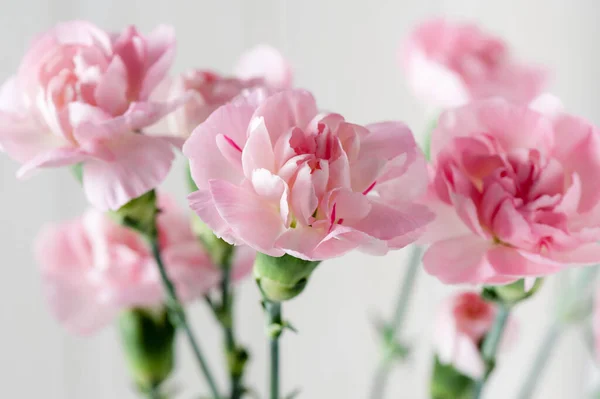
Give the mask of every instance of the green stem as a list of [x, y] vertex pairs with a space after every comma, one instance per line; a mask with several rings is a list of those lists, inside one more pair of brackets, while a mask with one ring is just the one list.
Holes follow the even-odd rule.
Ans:
[[548, 329], [527, 376], [518, 396], [519, 399], [525, 399], [530, 398], [534, 391], [546, 365], [553, 349], [560, 335], [561, 327], [559, 324], [554, 324]]
[[174, 325], [183, 329], [193, 350], [197, 361], [208, 385], [212, 396], [215, 399], [221, 398], [218, 392], [217, 386], [202, 352], [199, 345], [187, 320], [187, 316], [183, 307], [177, 296], [175, 288], [172, 282], [168, 276], [163, 262], [157, 238], [153, 237], [150, 241], [153, 256], [157, 264], [165, 291], [166, 297], [166, 304], [169, 314]]
[[148, 398], [151, 399], [162, 399], [159, 388], [158, 386], [153, 386], [148, 392]]
[[481, 349], [482, 357], [486, 367], [484, 375], [477, 383], [475, 390], [475, 399], [481, 398], [484, 387], [490, 374], [492, 373], [495, 366], [496, 358], [496, 354], [507, 323], [510, 312], [510, 308], [508, 305], [500, 303], [498, 306], [498, 311], [493, 325], [489, 333], [485, 337]]
[[394, 311], [392, 321], [384, 327], [383, 335], [385, 348], [384, 354], [376, 370], [370, 396], [373, 399], [379, 399], [384, 397], [385, 391], [390, 370], [391, 362], [394, 356], [395, 340], [403, 327], [418, 272], [423, 250], [421, 246], [413, 245], [412, 250], [407, 267], [403, 276], [397, 302]]
[[[221, 305], [226, 314], [222, 323], [230, 380], [230, 395], [231, 399], [237, 399], [241, 398], [243, 391], [242, 381], [246, 351], [238, 345], [234, 334], [233, 307], [233, 293], [231, 289], [231, 269], [230, 262], [227, 260], [227, 264], [223, 266], [223, 277], [221, 283], [222, 303]], [[243, 358], [240, 358], [241, 353], [245, 354]]]
[[280, 399], [280, 394], [279, 363], [280, 359], [279, 354], [279, 340], [282, 330], [283, 325], [281, 303], [265, 300], [264, 302], [266, 313], [267, 313], [270, 344], [270, 368], [269, 399]]

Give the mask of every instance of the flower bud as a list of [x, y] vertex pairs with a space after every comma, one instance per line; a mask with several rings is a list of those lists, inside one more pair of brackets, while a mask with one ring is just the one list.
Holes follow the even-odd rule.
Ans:
[[291, 299], [300, 294], [307, 284], [310, 275], [320, 262], [316, 261], [308, 261], [297, 258], [287, 254], [280, 257], [272, 257], [258, 252], [254, 265], [254, 276], [262, 291], [266, 298], [271, 301], [279, 302]]
[[164, 309], [155, 314], [152, 310], [138, 309], [132, 309], [122, 313], [118, 322], [123, 349], [132, 375], [140, 391], [147, 392], [156, 388], [170, 375], [174, 365], [174, 339], [176, 330]]
[[527, 287], [526, 284], [525, 279], [521, 279], [513, 283], [500, 286], [485, 287], [482, 294], [485, 299], [491, 301], [505, 304], [506, 305], [513, 305], [526, 299], [534, 295], [539, 289], [542, 286], [543, 280], [542, 278], [537, 278], [531, 287]]
[[135, 230], [150, 238], [156, 237], [157, 233], [155, 220], [158, 210], [156, 203], [156, 192], [152, 190], [138, 197], [133, 199], [115, 211], [110, 211], [109, 214], [115, 222]]

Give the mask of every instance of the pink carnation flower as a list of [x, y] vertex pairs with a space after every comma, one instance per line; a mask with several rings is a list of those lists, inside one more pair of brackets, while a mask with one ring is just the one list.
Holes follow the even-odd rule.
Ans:
[[427, 182], [426, 163], [408, 128], [401, 122], [383, 122], [364, 127], [347, 122], [338, 114], [319, 114], [313, 96], [305, 90], [286, 90], [264, 98], [256, 91], [218, 109], [195, 130], [184, 146], [183, 152], [190, 160], [192, 177], [200, 190], [189, 196], [190, 206], [216, 234], [231, 243], [248, 245], [260, 252], [273, 256], [281, 256], [285, 253], [307, 260], [321, 260], [338, 256], [356, 248], [379, 254], [404, 246], [413, 241], [432, 215], [425, 207], [413, 203], [413, 199], [421, 194]]
[[[433, 176], [427, 202], [437, 214], [436, 221], [429, 226], [424, 239], [433, 243], [423, 258], [425, 269], [446, 283], [506, 283], [525, 277], [544, 276], [558, 271], [570, 265], [600, 262], [600, 247], [597, 243], [600, 232], [600, 133], [598, 129], [580, 118], [565, 114], [558, 114], [548, 117], [525, 106], [514, 105], [500, 99], [488, 99], [443, 113], [432, 136], [431, 149]], [[538, 107], [556, 109], [548, 104]]]
[[157, 186], [167, 175], [174, 157], [169, 138], [139, 134], [143, 128], [151, 125], [178, 106], [184, 98], [176, 99], [168, 103], [159, 103], [151, 101], [151, 95], [167, 73], [174, 56], [175, 39], [172, 27], [160, 26], [148, 36], [141, 35], [134, 27], [128, 27], [121, 34], [110, 35], [88, 22], [74, 21], [59, 24], [36, 39], [24, 57], [16, 75], [9, 79], [0, 89], [0, 147], [23, 165], [17, 174], [21, 177], [28, 175], [35, 169], [83, 163], [83, 187], [88, 200], [99, 209], [117, 209], [125, 203]]
[[441, 364], [450, 364], [462, 374], [477, 380], [482, 377], [485, 369], [484, 363], [479, 351], [479, 347], [486, 334], [491, 330], [497, 311], [495, 305], [485, 301], [475, 292], [463, 292], [449, 297], [441, 306], [437, 316], [433, 341], [434, 349]]
[[209, 70], [194, 69], [186, 72], [173, 81], [170, 91], [170, 96], [175, 99], [191, 91], [191, 96], [184, 106], [172, 113], [169, 118], [172, 130], [179, 136], [188, 137], [194, 129], [219, 107], [230, 101], [245, 90], [262, 87], [274, 90], [288, 88], [292, 86], [292, 74], [291, 67], [285, 58], [275, 49], [268, 46], [263, 45], [254, 48], [243, 54], [235, 70], [235, 75], [231, 77], [225, 77]]
[[402, 49], [401, 60], [411, 88], [419, 98], [428, 104], [442, 108], [460, 106], [470, 101], [495, 96], [499, 96], [514, 102], [525, 104], [529, 102], [542, 92], [546, 82], [546, 72], [536, 67], [520, 64], [513, 60], [506, 45], [501, 39], [482, 31], [476, 25], [452, 23], [444, 19], [434, 19], [425, 22], [417, 27], [411, 34]]
[[[37, 261], [41, 266], [45, 292], [52, 312], [69, 331], [80, 334], [92, 333], [109, 323], [120, 311], [135, 307], [156, 308], [163, 303], [164, 295], [159, 272], [148, 245], [136, 232], [116, 224], [106, 215], [92, 208], [83, 216], [74, 220], [45, 227], [37, 237], [35, 249]], [[178, 294], [182, 300], [187, 301], [200, 297], [217, 284], [220, 278], [220, 273], [191, 231], [188, 218], [168, 202], [158, 217], [160, 246], [168, 274], [174, 282]], [[237, 247], [234, 256], [234, 278], [239, 279], [251, 270], [254, 259], [254, 251], [247, 247]]]

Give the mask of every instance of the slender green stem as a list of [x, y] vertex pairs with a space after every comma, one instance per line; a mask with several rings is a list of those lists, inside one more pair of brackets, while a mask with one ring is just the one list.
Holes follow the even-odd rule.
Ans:
[[493, 325], [489, 333], [485, 337], [481, 349], [482, 357], [486, 367], [484, 375], [477, 383], [476, 385], [474, 398], [477, 399], [481, 398], [485, 384], [490, 374], [492, 373], [495, 366], [496, 358], [496, 354], [507, 323], [510, 312], [510, 307], [505, 304], [499, 304], [497, 314]]
[[[223, 277], [221, 283], [221, 295], [222, 293], [221, 305], [226, 314], [222, 323], [229, 372], [230, 380], [230, 399], [240, 399], [243, 392], [242, 380], [246, 353], [245, 349], [239, 347], [236, 340], [234, 332], [233, 309], [233, 293], [231, 287], [231, 267], [228, 260], [226, 265], [222, 265], [223, 269]], [[239, 358], [241, 354], [244, 358]]]
[[587, 267], [580, 271], [575, 282], [571, 285], [561, 286], [562, 294], [558, 296], [559, 315], [548, 330], [541, 344], [527, 376], [521, 388], [518, 398], [523, 399], [530, 398], [535, 389], [554, 348], [556, 343], [565, 327], [568, 323], [578, 322], [585, 316], [586, 312], [582, 311], [585, 306], [586, 298], [589, 293], [589, 287], [593, 286], [595, 280], [599, 270], [599, 265]]
[[376, 370], [370, 396], [373, 399], [380, 399], [384, 397], [385, 391], [390, 370], [391, 362], [394, 356], [395, 340], [403, 327], [418, 272], [423, 250], [420, 246], [414, 245], [404, 274], [402, 280], [398, 298], [395, 307], [393, 314], [392, 321], [384, 327], [383, 336], [385, 348], [384, 354]]
[[280, 360], [279, 351], [279, 341], [283, 325], [281, 303], [265, 300], [264, 302], [268, 320], [269, 341], [270, 353], [270, 364], [269, 399], [280, 399], [280, 368], [279, 364]]
[[546, 332], [546, 334], [540, 346], [534, 361], [525, 380], [525, 382], [520, 391], [518, 397], [520, 399], [526, 399], [530, 398], [534, 391], [548, 361], [552, 351], [560, 335], [561, 327], [559, 324], [553, 324]]
[[193, 350], [197, 361], [208, 385], [211, 393], [214, 399], [221, 399], [214, 379], [198, 343], [188, 322], [185, 311], [177, 296], [175, 288], [172, 282], [168, 276], [163, 262], [157, 238], [152, 238], [150, 242], [152, 250], [153, 256], [157, 264], [165, 291], [166, 297], [166, 305], [173, 323], [177, 326], [183, 329]]

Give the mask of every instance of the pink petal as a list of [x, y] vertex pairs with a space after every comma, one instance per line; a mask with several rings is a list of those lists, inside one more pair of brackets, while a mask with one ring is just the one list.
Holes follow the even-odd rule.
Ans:
[[166, 76], [173, 62], [175, 55], [175, 31], [173, 27], [165, 25], [160, 25], [146, 37], [146, 61], [149, 66], [142, 84], [140, 95], [140, 99], [147, 99], [158, 85]]
[[188, 195], [188, 199], [190, 207], [210, 229], [214, 232], [216, 236], [221, 238], [231, 244], [242, 244], [234, 238], [232, 230], [218, 212], [211, 194], [209, 190], [199, 190]]
[[247, 178], [251, 178], [255, 169], [265, 169], [271, 172], [274, 171], [275, 162], [273, 149], [271, 141], [263, 119], [261, 118], [253, 118], [248, 129], [248, 138], [242, 152], [242, 162], [244, 173]]
[[313, 183], [312, 172], [311, 168], [305, 163], [300, 169], [291, 190], [290, 197], [290, 201], [293, 212], [294, 215], [301, 224], [306, 225], [310, 225], [310, 220], [318, 205], [318, 199], [315, 192], [315, 188]]
[[305, 129], [318, 113], [315, 100], [311, 93], [307, 91], [298, 89], [281, 91], [269, 97], [255, 110], [254, 118], [263, 117], [266, 127], [271, 139], [271, 143], [276, 143], [279, 137], [287, 133], [290, 128], [295, 127]]
[[280, 215], [286, 226], [288, 225], [289, 207], [288, 203], [289, 199], [289, 189], [287, 183], [277, 175], [272, 174], [271, 172], [265, 169], [256, 169], [252, 175], [252, 185], [257, 195], [261, 197], [263, 201], [271, 203], [274, 207], [279, 209]]
[[278, 88], [288, 88], [292, 86], [293, 75], [291, 66], [281, 53], [274, 48], [266, 45], [260, 45], [246, 52], [241, 56], [235, 69], [235, 75], [240, 78], [247, 79], [262, 78], [270, 86]]
[[275, 242], [285, 229], [285, 225], [278, 210], [274, 209], [271, 204], [249, 190], [241, 188], [225, 181], [212, 180], [208, 183], [216, 207], [223, 220], [230, 226], [236, 237], [258, 251], [273, 256], [283, 256], [283, 251], [274, 247]]
[[90, 156], [79, 149], [71, 147], [63, 147], [52, 150], [48, 152], [42, 153], [23, 164], [16, 174], [19, 179], [23, 179], [31, 176], [35, 169], [40, 168], [47, 168], [71, 165], [84, 161]]
[[492, 244], [485, 240], [473, 235], [468, 235], [439, 241], [430, 246], [424, 255], [423, 260], [423, 264], [426, 271], [430, 274], [435, 276], [443, 282], [447, 284], [468, 283], [480, 283], [491, 277], [495, 274], [487, 262], [486, 257], [486, 253], [492, 248]]
[[511, 276], [541, 276], [557, 272], [560, 268], [554, 265], [554, 262], [550, 260], [540, 263], [527, 258], [523, 256], [516, 250], [502, 245], [498, 245], [491, 249], [487, 254], [487, 258], [492, 267], [500, 274]]
[[[372, 199], [370, 211], [365, 217], [350, 225], [355, 229], [382, 240], [391, 240], [419, 229], [431, 220], [431, 216], [428, 212], [424, 215], [409, 214]], [[419, 216], [429, 216], [427, 218]]]
[[113, 162], [106, 162], [99, 160], [89, 160], [84, 163], [83, 172], [83, 186], [87, 198], [95, 207], [101, 210], [115, 210], [131, 200], [158, 186], [166, 177], [170, 169], [174, 156], [173, 151], [169, 143], [163, 139], [146, 136], [139, 134], [130, 134], [121, 140], [118, 147], [112, 148], [117, 160]]
[[112, 60], [107, 69], [101, 76], [97, 84], [94, 95], [98, 106], [111, 115], [118, 115], [126, 111], [129, 103], [127, 96], [127, 71], [125, 65], [119, 56], [115, 56]]
[[190, 161], [191, 172], [196, 185], [201, 189], [208, 188], [208, 181], [212, 179], [225, 180], [237, 184], [244, 178], [242, 171], [237, 165], [232, 164], [224, 157], [219, 149], [216, 137], [223, 134], [238, 147], [243, 149], [246, 144], [246, 132], [254, 111], [253, 106], [240, 101], [234, 103], [230, 103], [217, 109], [206, 121], [198, 126], [183, 146], [183, 153]]

